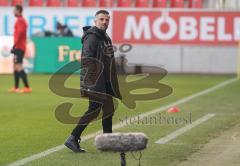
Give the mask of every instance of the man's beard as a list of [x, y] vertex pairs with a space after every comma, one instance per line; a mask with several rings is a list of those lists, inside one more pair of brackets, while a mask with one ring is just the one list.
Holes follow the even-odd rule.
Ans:
[[106, 26], [102, 26], [101, 29], [103, 30], [107, 30], [108, 26], [104, 25]]

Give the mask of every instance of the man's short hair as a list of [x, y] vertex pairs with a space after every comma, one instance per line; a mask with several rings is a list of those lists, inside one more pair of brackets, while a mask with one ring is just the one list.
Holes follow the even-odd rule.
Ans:
[[15, 9], [17, 9], [21, 14], [23, 10], [23, 9], [22, 5], [17, 4], [15, 7]]
[[106, 10], [100, 10], [96, 12], [95, 16], [96, 16], [100, 14], [110, 15], [108, 14], [110, 13]]

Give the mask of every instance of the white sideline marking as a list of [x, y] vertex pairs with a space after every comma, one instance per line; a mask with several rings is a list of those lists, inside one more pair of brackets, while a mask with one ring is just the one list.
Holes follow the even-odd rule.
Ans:
[[[229, 80], [228, 80], [218, 84], [212, 87], [184, 98], [172, 103], [158, 108], [148, 112], [138, 115], [132, 119], [141, 119], [150, 115], [153, 114], [163, 111], [173, 106], [179, 105], [189, 101], [200, 96], [210, 93], [216, 90], [234, 82], [235, 81], [239, 79], [234, 78]], [[53, 153], [61, 150], [65, 148], [65, 146], [64, 145], [61, 145], [54, 147], [47, 150], [33, 155], [14, 162], [6, 166], [21, 166], [25, 164], [41, 158]], [[82, 142], [83, 142], [89, 139], [93, 138], [99, 134], [102, 133], [100, 129], [98, 132], [93, 133], [86, 136], [82, 137]], [[115, 125], [113, 125], [113, 130], [116, 129], [118, 129], [123, 127], [127, 124], [125, 123], [119, 123]]]
[[174, 132], [162, 138], [155, 142], [155, 143], [160, 144], [164, 144], [172, 140], [188, 131], [193, 128], [201, 124], [214, 117], [217, 114], [208, 114], [199, 119], [193, 122], [193, 123], [186, 126], [177, 130]]

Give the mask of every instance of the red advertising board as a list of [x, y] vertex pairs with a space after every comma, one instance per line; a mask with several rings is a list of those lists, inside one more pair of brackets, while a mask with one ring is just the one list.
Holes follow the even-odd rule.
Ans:
[[226, 12], [193, 11], [113, 11], [113, 24], [112, 35], [114, 43], [123, 43], [146, 44], [184, 44], [207, 45], [236, 45], [240, 39], [240, 12]]

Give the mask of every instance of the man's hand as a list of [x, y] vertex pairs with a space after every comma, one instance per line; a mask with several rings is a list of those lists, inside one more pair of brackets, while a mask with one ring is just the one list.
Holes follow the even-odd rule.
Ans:
[[15, 51], [15, 47], [13, 46], [11, 50], [11, 54], [12, 52], [14, 55]]

